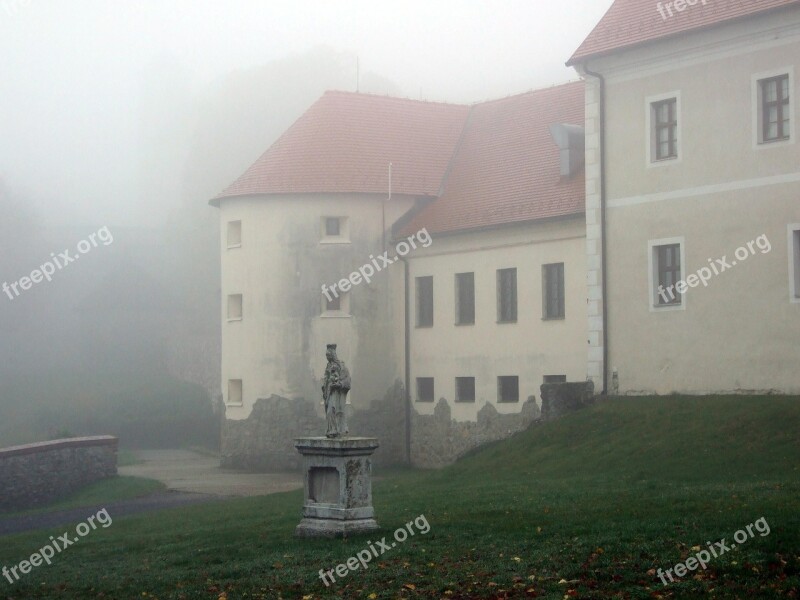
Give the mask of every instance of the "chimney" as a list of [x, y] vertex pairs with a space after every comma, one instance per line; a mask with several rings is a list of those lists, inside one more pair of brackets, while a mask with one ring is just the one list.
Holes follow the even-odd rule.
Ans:
[[585, 160], [585, 131], [583, 127], [570, 124], [552, 124], [550, 127], [550, 133], [560, 150], [560, 173], [562, 177], [570, 177], [576, 174], [583, 168]]

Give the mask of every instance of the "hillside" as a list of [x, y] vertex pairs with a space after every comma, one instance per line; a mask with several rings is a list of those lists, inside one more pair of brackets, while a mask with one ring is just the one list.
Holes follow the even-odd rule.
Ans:
[[[45, 568], [2, 590], [11, 598], [304, 598], [533, 598], [780, 598], [800, 595], [800, 443], [797, 436], [800, 408], [798, 397], [636, 398], [613, 399], [553, 423], [535, 425], [512, 438], [479, 451], [443, 471], [391, 473], [373, 486], [380, 535], [342, 540], [295, 540], [291, 533], [299, 520], [302, 495], [297, 492], [229, 501], [116, 520], [111, 527], [91, 533]], [[368, 564], [325, 586], [319, 579], [319, 569], [332, 569], [385, 535], [390, 542], [394, 530], [422, 516], [430, 526]], [[657, 575], [723, 539], [730, 546], [735, 533], [751, 525], [752, 536], [685, 576], [663, 585]], [[14, 565], [44, 544], [51, 531], [4, 538], [0, 551], [0, 564]]]

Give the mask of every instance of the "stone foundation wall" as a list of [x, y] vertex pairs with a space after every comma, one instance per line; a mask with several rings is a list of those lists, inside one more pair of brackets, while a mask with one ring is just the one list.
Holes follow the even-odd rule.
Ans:
[[594, 394], [594, 385], [592, 381], [572, 383], [547, 383], [540, 386], [542, 401], [542, 420], [554, 420], [566, 414], [593, 404], [595, 399]]
[[[477, 421], [458, 422], [452, 419], [449, 403], [443, 398], [436, 404], [433, 415], [420, 415], [411, 407], [411, 464], [425, 468], [440, 468], [452, 463], [469, 451], [484, 444], [506, 438], [525, 429], [536, 420], [551, 420], [593, 403], [594, 399], [592, 382], [546, 384], [541, 385], [542, 410], [531, 395], [516, 414], [499, 414], [493, 404], [486, 403], [478, 412]], [[293, 445], [295, 438], [323, 436], [326, 425], [317, 402], [273, 396], [257, 400], [249, 418], [242, 420], [223, 420], [221, 463], [223, 467], [266, 472], [302, 469], [302, 458]], [[378, 438], [380, 446], [374, 455], [374, 463], [377, 467], [406, 463], [405, 444], [405, 391], [399, 380], [387, 392], [383, 399], [375, 402], [368, 409], [348, 411], [348, 424], [351, 435]]]
[[0, 509], [6, 510], [30, 508], [59, 499], [88, 484], [117, 474], [117, 460], [118, 438], [110, 436], [89, 437], [65, 439], [0, 449]]
[[440, 468], [452, 463], [468, 451], [486, 443], [506, 438], [515, 433], [525, 429], [540, 416], [540, 409], [532, 396], [522, 405], [520, 413], [503, 415], [499, 414], [493, 404], [486, 403], [478, 412], [477, 421], [458, 422], [452, 419], [450, 406], [444, 398], [440, 399], [435, 407], [433, 415], [421, 415], [412, 410], [412, 434], [411, 459], [414, 466], [426, 468]]
[[[224, 419], [222, 435], [221, 467], [263, 472], [292, 470], [297, 471], [302, 468], [302, 458], [293, 445], [297, 437], [312, 437], [324, 435], [326, 423], [322, 415], [320, 400], [290, 399], [273, 395], [268, 398], [257, 399], [249, 418], [241, 420]], [[348, 407], [347, 420], [351, 435], [378, 438], [380, 445], [373, 457], [376, 467], [405, 463], [405, 433], [404, 388], [400, 382], [396, 382], [380, 401], [373, 401], [368, 409], [354, 411], [352, 405]]]

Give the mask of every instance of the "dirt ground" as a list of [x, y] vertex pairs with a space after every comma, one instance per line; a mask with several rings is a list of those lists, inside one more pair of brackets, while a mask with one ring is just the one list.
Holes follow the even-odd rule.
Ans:
[[114, 517], [219, 500], [224, 497], [261, 495], [302, 488], [303, 483], [301, 474], [251, 474], [220, 469], [218, 458], [186, 450], [152, 450], [135, 452], [137, 458], [143, 463], [118, 468], [119, 475], [139, 476], [162, 481], [167, 487], [166, 491], [139, 498], [115, 502], [102, 506], [90, 506], [66, 510], [0, 518], [0, 536], [47, 527], [55, 527], [83, 520], [104, 507]]

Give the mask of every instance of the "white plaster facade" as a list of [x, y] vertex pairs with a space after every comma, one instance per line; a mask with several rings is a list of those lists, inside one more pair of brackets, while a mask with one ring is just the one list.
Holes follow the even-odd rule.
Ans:
[[[794, 284], [798, 280], [796, 223], [800, 222], [800, 147], [797, 124], [800, 117], [800, 9], [760, 15], [587, 61], [589, 70], [602, 74], [606, 82], [606, 212], [608, 331], [608, 365], [602, 362], [601, 276], [599, 212], [600, 198], [599, 81], [587, 75], [586, 101], [587, 253], [589, 296], [589, 375], [598, 378], [617, 370], [620, 393], [703, 393], [757, 391], [800, 392], [800, 378], [796, 372], [800, 359], [800, 309]], [[683, 280], [718, 257], [733, 261], [735, 250], [764, 235], [772, 247], [767, 253], [759, 249], [724, 272], [687, 291], [680, 308], [656, 306], [653, 300], [652, 247], [665, 240], [681, 241]], [[781, 74], [789, 75], [791, 132], [788, 141], [759, 143], [758, 80]], [[650, 101], [668, 96], [678, 99], [678, 158], [655, 162], [648, 152], [651, 145]]]
[[[582, 215], [569, 218], [513, 225], [472, 232], [435, 236], [432, 245], [409, 255], [411, 325], [410, 332], [411, 347], [410, 384], [414, 410], [423, 415], [432, 415], [437, 401], [444, 397], [450, 404], [452, 418], [458, 421], [475, 421], [481, 408], [489, 402], [501, 414], [517, 414], [529, 396], [539, 399], [544, 375], [565, 375], [570, 382], [586, 380], [586, 324], [585, 313], [586, 283], [585, 230]], [[543, 264], [564, 263], [565, 314], [563, 319], [543, 319]], [[497, 269], [517, 268], [517, 321], [509, 323], [498, 323]], [[456, 296], [455, 277], [456, 273], [474, 273], [475, 305], [475, 323], [466, 325], [456, 325]], [[415, 315], [416, 277], [433, 276], [433, 327], [417, 327]], [[519, 402], [499, 402], [497, 376], [519, 376]], [[455, 377], [475, 377], [475, 402], [455, 402]], [[419, 402], [415, 382], [418, 377], [434, 377], [434, 402]]]
[[[394, 288], [402, 282], [402, 263], [378, 273], [369, 284], [363, 282], [349, 291], [340, 313], [324, 312], [321, 285], [338, 282], [382, 252], [382, 223], [391, 224], [414, 204], [411, 198], [396, 196], [390, 201], [378, 195], [341, 195], [301, 194], [280, 196], [272, 195], [227, 198], [219, 203], [221, 231], [222, 359], [223, 398], [228, 420], [247, 419], [256, 400], [274, 395], [289, 398], [319, 398], [318, 386], [326, 364], [325, 346], [334, 339], [341, 347], [339, 355], [347, 364], [357, 385], [348, 400], [363, 409], [375, 398], [381, 398], [393, 381], [403, 378], [403, 293]], [[326, 216], [346, 219], [342, 239], [327, 239], [321, 226]], [[242, 318], [228, 319], [227, 296], [242, 294]], [[227, 236], [229, 222], [241, 221], [241, 242], [229, 247]], [[238, 403], [229, 398], [228, 381], [242, 381], [242, 402]]]

